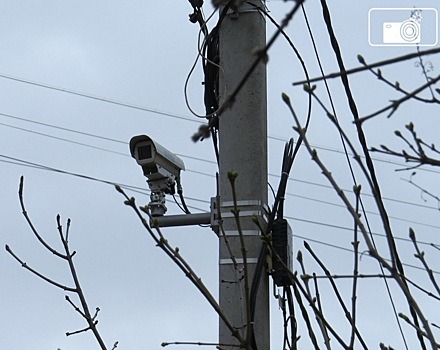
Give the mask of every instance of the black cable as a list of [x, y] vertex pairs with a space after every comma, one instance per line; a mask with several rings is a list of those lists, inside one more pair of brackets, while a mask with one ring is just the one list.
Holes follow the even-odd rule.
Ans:
[[292, 292], [290, 286], [284, 288], [287, 298], [287, 302], [289, 310], [289, 317], [290, 327], [291, 339], [290, 344], [291, 342], [291, 349], [296, 350], [297, 348], [296, 344], [297, 336], [296, 337], [297, 331], [296, 319], [295, 317], [294, 308], [293, 297]]
[[[291, 138], [288, 143], [286, 143], [283, 156], [282, 169], [281, 177], [278, 190], [275, 201], [273, 212], [276, 212], [277, 218], [280, 219], [283, 217], [285, 196], [288, 181], [291, 168], [295, 157], [295, 153], [293, 149], [293, 138]], [[297, 151], [298, 147], [298, 142], [296, 147], [295, 151]]]
[[[277, 298], [279, 303], [279, 306], [282, 311], [283, 325], [283, 344], [282, 349], [291, 349], [291, 346], [289, 342], [288, 332], [287, 328], [288, 324], [287, 312], [286, 307], [286, 301], [285, 294], [286, 292], [284, 288], [283, 290], [283, 294], [282, 298], [280, 295], [275, 295], [275, 298]], [[275, 283], [273, 286], [274, 290], [275, 288]]]
[[[191, 212], [188, 208], [183, 195], [183, 189], [181, 183], [180, 177], [178, 177], [177, 179], [176, 177], [177, 192], [179, 196], [181, 202], [181, 206], [179, 205], [181, 208], [185, 213], [186, 214], [191, 214]], [[176, 202], [177, 204], [177, 201]]]
[[[297, 151], [298, 151], [300, 143], [296, 144], [295, 150], [293, 150], [293, 139], [291, 139], [285, 146], [283, 157], [282, 173], [274, 204], [268, 220], [268, 225], [267, 232], [271, 232], [271, 230], [275, 220], [275, 214], [278, 218], [282, 218], [284, 197], [291, 168]], [[257, 295], [263, 273], [268, 248], [266, 244], [262, 244], [256, 266], [251, 285], [250, 296], [251, 320], [254, 321]]]
[[[206, 37], [203, 47], [204, 58], [202, 62], [204, 74], [204, 100], [206, 116], [209, 121], [215, 114], [219, 107], [219, 76], [220, 58], [219, 35], [219, 31], [222, 23], [225, 18], [231, 2], [229, 2], [223, 9], [216, 25], [210, 33]], [[209, 129], [212, 139], [217, 162], [219, 165], [219, 153], [217, 133], [218, 127], [218, 123], [216, 123], [211, 125]]]
[[[278, 206], [282, 196], [284, 197], [291, 168], [293, 164], [293, 161], [300, 147], [302, 139], [298, 140], [295, 149], [292, 154], [293, 140], [292, 138], [291, 140], [285, 147], [283, 162], [283, 166], [282, 177], [280, 181], [278, 191], [268, 222], [267, 232], [270, 232], [275, 218], [276, 213], [280, 210], [282, 214], [283, 208], [283, 203], [279, 209]], [[250, 294], [251, 310], [251, 319], [253, 320], [255, 315], [255, 311], [257, 294], [263, 272], [264, 265], [267, 254], [267, 244], [262, 244], [252, 281]], [[274, 23], [278, 31], [277, 33], [283, 35], [293, 49], [302, 66], [305, 75], [308, 81], [309, 79], [309, 75], [304, 61], [298, 51], [293, 44], [290, 39], [285, 33], [283, 28], [287, 25], [288, 21], [284, 22], [282, 26], [278, 25], [268, 13], [261, 8], [256, 7], [262, 12]], [[310, 95], [309, 98], [309, 105], [306, 123], [306, 128], [308, 127], [311, 117], [311, 108], [312, 100]], [[296, 5], [292, 12], [292, 16], [295, 11]], [[303, 2], [298, 2], [297, 5], [298, 6]], [[276, 38], [275, 35], [272, 39]]]

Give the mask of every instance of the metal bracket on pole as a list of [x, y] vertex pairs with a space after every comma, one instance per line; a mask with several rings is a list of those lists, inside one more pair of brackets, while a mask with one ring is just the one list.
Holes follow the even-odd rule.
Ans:
[[[263, 220], [264, 224], [267, 224], [269, 216], [269, 208], [266, 203], [264, 203], [259, 200], [241, 200], [236, 203], [239, 213], [240, 218], [249, 218], [256, 217]], [[235, 215], [230, 211], [234, 208], [234, 201], [226, 201], [221, 203], [221, 212], [222, 218], [231, 218]]]
[[211, 223], [211, 213], [198, 213], [194, 214], [170, 215], [157, 217], [153, 218], [154, 222], [150, 222], [150, 226], [155, 226], [157, 222], [157, 227], [172, 227], [177, 226], [200, 225], [207, 225]]
[[[262, 227], [266, 227], [268, 220], [270, 211], [268, 205], [257, 200], [242, 200], [237, 202], [237, 206], [240, 210], [239, 215], [241, 219], [257, 217]], [[234, 202], [230, 201], [220, 202], [220, 197], [211, 197], [211, 220], [210, 224], [213, 231], [217, 234], [219, 233], [219, 227], [223, 219], [234, 218], [234, 215], [231, 210], [234, 208]], [[257, 232], [256, 236], [260, 232], [256, 230], [252, 230], [253, 233]]]
[[216, 206], [216, 199], [214, 196], [211, 200], [211, 211], [206, 213], [183, 214], [181, 215], [172, 215], [158, 216], [153, 218], [150, 222], [150, 226], [167, 227], [183, 226], [194, 225], [210, 225], [213, 230], [218, 229], [218, 224]]

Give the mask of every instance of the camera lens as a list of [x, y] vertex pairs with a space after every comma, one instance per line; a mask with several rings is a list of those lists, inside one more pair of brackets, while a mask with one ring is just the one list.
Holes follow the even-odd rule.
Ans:
[[408, 21], [403, 22], [400, 29], [400, 33], [402, 38], [406, 41], [411, 42], [417, 40], [419, 37], [419, 33], [420, 29], [419, 28], [419, 24], [411, 20], [406, 20]]

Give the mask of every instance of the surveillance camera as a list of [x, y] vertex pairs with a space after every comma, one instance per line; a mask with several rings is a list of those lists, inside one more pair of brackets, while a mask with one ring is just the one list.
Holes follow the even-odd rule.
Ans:
[[151, 202], [149, 203], [151, 210], [153, 216], [160, 216], [164, 214], [167, 209], [165, 205], [165, 193], [170, 194], [175, 194], [175, 180], [180, 178], [180, 171], [185, 169], [183, 161], [177, 156], [156, 142], [146, 135], [139, 135], [134, 137], [130, 141], [130, 150], [132, 157], [136, 159], [137, 163], [142, 167], [144, 175], [147, 177], [149, 186], [151, 191]]
[[144, 175], [150, 180], [159, 180], [165, 178], [170, 178], [174, 179], [180, 177], [180, 171], [185, 169], [183, 161], [177, 156], [156, 142], [146, 135], [140, 135], [133, 137], [130, 141], [130, 149], [132, 157], [136, 159], [137, 163], [142, 167]]

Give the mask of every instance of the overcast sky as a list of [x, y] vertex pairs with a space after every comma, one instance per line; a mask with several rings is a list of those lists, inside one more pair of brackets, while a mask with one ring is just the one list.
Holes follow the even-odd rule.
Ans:
[[[184, 192], [193, 211], [209, 211], [209, 198], [215, 195], [215, 159], [211, 140], [193, 143], [190, 137], [200, 126], [200, 119], [192, 115], [185, 102], [184, 85], [197, 54], [198, 27], [187, 20], [192, 7], [186, 0], [136, 1], [125, 3], [113, 1], [44, 1], [4, 0], [0, 2], [0, 124], [1, 242], [8, 245], [32, 267], [63, 284], [71, 285], [68, 266], [44, 249], [33, 236], [21, 214], [17, 193], [20, 175], [25, 177], [24, 194], [28, 212], [38, 230], [54, 247], [61, 248], [56, 227], [56, 214], [72, 219], [70, 241], [81, 282], [91, 308], [100, 307], [99, 328], [109, 348], [118, 339], [120, 349], [159, 349], [162, 341], [197, 341], [216, 342], [218, 317], [185, 277], [155, 245], [114, 188], [103, 180], [136, 187], [138, 192], [128, 191], [141, 205], [149, 202], [147, 187], [141, 169], [129, 155], [128, 142], [136, 134], [148, 134], [182, 158], [187, 169], [182, 175]], [[67, 337], [65, 333], [83, 328], [86, 324], [64, 299], [64, 292], [40, 280], [23, 269], [4, 250], [0, 255], [0, 348], [12, 350], [98, 349], [97, 343], [90, 333]], [[352, 222], [334, 192], [303, 149], [295, 162], [287, 190], [286, 214], [294, 231], [295, 255], [306, 239], [334, 273], [343, 274], [352, 272]], [[307, 97], [301, 87], [293, 87], [292, 82], [305, 79], [300, 64], [285, 41], [280, 37], [269, 53], [268, 71], [269, 181], [274, 188], [278, 184], [284, 141], [296, 136], [292, 129], [293, 121], [280, 97], [282, 91], [288, 93], [304, 121], [307, 109]], [[410, 177], [410, 172], [396, 172], [398, 160], [377, 155], [375, 163], [395, 235], [406, 240], [411, 225], [422, 242], [440, 244], [438, 203], [403, 180]], [[360, 1], [336, 0], [329, 4], [335, 29], [347, 67], [359, 66], [356, 56], [361, 53], [369, 63], [416, 51], [414, 47], [379, 47], [370, 45], [368, 39], [368, 11], [375, 7], [421, 7], [421, 2], [370, 0]], [[382, 341], [400, 350], [403, 346], [383, 282], [379, 280], [361, 280], [359, 288], [359, 325], [372, 349]], [[218, 240], [209, 228], [191, 227], [163, 230], [172, 245], [178, 247], [216, 296], [218, 287]], [[366, 134], [370, 147], [383, 143], [403, 148], [392, 133], [412, 120], [427, 142], [437, 142], [440, 124], [436, 107], [410, 101], [389, 120], [383, 115], [366, 124]], [[338, 134], [315, 103], [310, 128], [310, 139], [343, 188], [349, 190], [353, 185]], [[400, 95], [368, 73], [351, 76], [352, 87], [361, 115], [372, 113]], [[335, 72], [337, 68], [317, 1], [307, 1], [305, 6], [325, 73]], [[312, 77], [320, 74], [303, 15], [298, 12], [286, 30], [303, 56]], [[414, 60], [381, 69], [392, 81], [397, 80], [410, 91], [425, 82], [422, 73]], [[335, 79], [329, 84], [341, 124], [354, 136], [354, 129], [340, 81]], [[187, 94], [190, 107], [200, 114], [204, 112], [201, 68], [199, 64], [189, 82]], [[333, 296], [323, 281], [324, 308], [338, 329], [346, 336], [350, 332], [341, 309], [336, 307]], [[272, 297], [272, 347], [279, 350], [282, 345], [281, 313]], [[414, 179], [437, 195], [438, 170], [418, 171]], [[292, 2], [267, 1], [271, 15], [280, 22], [292, 6]], [[366, 196], [365, 201], [373, 233], [384, 234], [370, 196]], [[404, 262], [418, 267], [410, 241], [398, 240]], [[378, 265], [364, 255], [360, 263], [361, 273], [379, 273]], [[432, 269], [440, 271], [438, 251], [424, 244]], [[424, 272], [408, 265], [406, 269], [412, 279], [428, 286]], [[398, 312], [408, 313], [398, 290], [391, 285]], [[440, 308], [426, 302], [421, 305], [429, 316], [438, 315]], [[440, 71], [440, 59], [435, 55], [425, 58], [433, 64], [433, 77]], [[340, 281], [341, 290], [349, 301], [351, 284], [347, 281]], [[167, 198], [170, 215], [180, 213], [172, 198]], [[322, 274], [309, 256], [305, 255], [310, 270]], [[436, 0], [424, 0], [423, 7], [440, 8]], [[329, 104], [321, 82], [316, 91]], [[303, 329], [303, 349], [312, 348]], [[215, 13], [208, 25], [212, 28], [219, 17]], [[208, 17], [213, 10], [207, 3], [205, 13]], [[268, 21], [268, 37], [275, 30]], [[376, 236], [379, 246], [385, 242], [381, 236]], [[84, 179], [73, 174], [87, 176], [97, 180]], [[30, 165], [49, 167], [44, 170]]]

